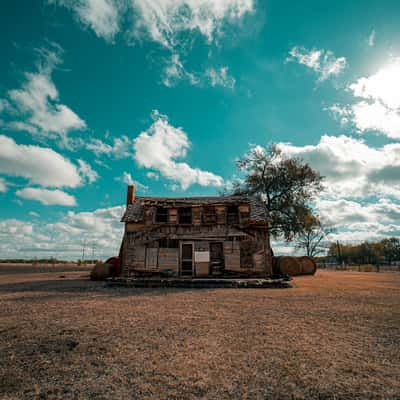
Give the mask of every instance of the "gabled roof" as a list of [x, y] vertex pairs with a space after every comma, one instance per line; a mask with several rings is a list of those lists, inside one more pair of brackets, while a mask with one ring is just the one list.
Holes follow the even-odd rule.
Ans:
[[124, 214], [120, 222], [139, 222], [143, 220], [145, 206], [177, 207], [201, 205], [235, 205], [239, 203], [245, 204], [249, 204], [250, 208], [250, 212], [249, 221], [257, 223], [267, 221], [265, 207], [261, 201], [253, 197], [241, 195], [234, 195], [230, 196], [213, 196], [174, 198], [154, 197], [136, 197], [134, 203], [128, 205]]

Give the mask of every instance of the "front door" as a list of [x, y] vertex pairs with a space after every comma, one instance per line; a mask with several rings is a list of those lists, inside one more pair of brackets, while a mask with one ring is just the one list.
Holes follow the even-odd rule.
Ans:
[[192, 276], [193, 266], [193, 243], [182, 243], [181, 246], [181, 275], [184, 276]]

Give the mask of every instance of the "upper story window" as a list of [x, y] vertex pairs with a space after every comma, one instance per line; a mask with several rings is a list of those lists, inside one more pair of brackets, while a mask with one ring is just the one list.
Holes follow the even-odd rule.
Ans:
[[156, 223], [167, 223], [168, 221], [168, 208], [162, 207], [157, 207], [156, 211], [155, 220]]
[[217, 217], [216, 210], [214, 206], [205, 206], [203, 207], [202, 216], [202, 222], [206, 224], [212, 224], [217, 222]]
[[192, 211], [191, 207], [180, 207], [182, 208], [178, 208], [178, 223], [181, 224], [191, 224], [192, 222]]
[[227, 220], [227, 224], [238, 224], [239, 222], [239, 210], [238, 206], [232, 205], [234, 206], [227, 206], [226, 211]]

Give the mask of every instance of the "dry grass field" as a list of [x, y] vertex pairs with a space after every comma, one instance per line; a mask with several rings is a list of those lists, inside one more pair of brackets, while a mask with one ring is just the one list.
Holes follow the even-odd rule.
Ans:
[[103, 283], [88, 281], [88, 272], [57, 272], [0, 274], [0, 399], [308, 399], [400, 399], [400, 273], [366, 273], [330, 271], [318, 271], [315, 277], [296, 277], [293, 289], [156, 289], [106, 288]]

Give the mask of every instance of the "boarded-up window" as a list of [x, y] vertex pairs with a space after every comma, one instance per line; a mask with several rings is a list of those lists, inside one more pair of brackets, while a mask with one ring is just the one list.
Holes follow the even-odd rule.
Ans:
[[211, 206], [205, 206], [204, 208], [203, 206], [202, 218], [202, 222], [206, 224], [213, 224], [217, 222], [217, 216], [215, 207]]
[[238, 224], [239, 222], [239, 211], [238, 206], [228, 206], [226, 210], [227, 214], [227, 224]]
[[156, 211], [155, 220], [156, 223], [167, 223], [168, 221], [168, 208], [162, 207], [157, 207]]
[[178, 209], [178, 223], [181, 224], [191, 224], [192, 222], [192, 211], [191, 207], [183, 207]]

